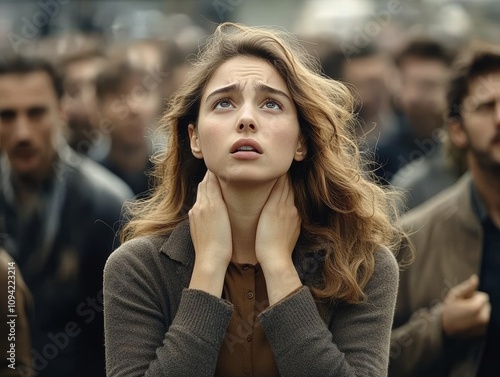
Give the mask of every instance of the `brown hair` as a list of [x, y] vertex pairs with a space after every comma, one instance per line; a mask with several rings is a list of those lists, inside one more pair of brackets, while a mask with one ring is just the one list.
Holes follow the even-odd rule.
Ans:
[[374, 271], [374, 253], [383, 245], [391, 247], [398, 241], [399, 231], [394, 227], [390, 212], [394, 208], [386, 191], [370, 181], [363, 169], [356, 143], [352, 138], [353, 116], [353, 99], [349, 90], [341, 83], [327, 78], [321, 74], [319, 64], [307, 54], [294, 36], [282, 31], [224, 23], [219, 26], [203, 47], [185, 84], [177, 91], [161, 121], [161, 129], [169, 134], [166, 150], [155, 158], [157, 186], [149, 199], [135, 203], [129, 208], [131, 219], [122, 232], [123, 242], [137, 236], [167, 234], [180, 222], [186, 219], [188, 211], [194, 203], [196, 188], [206, 172], [205, 163], [192, 156], [187, 132], [189, 123], [195, 124], [198, 116], [200, 99], [205, 87], [216, 69], [227, 60], [241, 55], [261, 58], [271, 63], [286, 82], [298, 110], [300, 129], [307, 143], [307, 155], [304, 161], [292, 163], [289, 173], [295, 196], [295, 202], [302, 220], [301, 239], [312, 245], [319, 239], [331, 245], [324, 250], [323, 278], [320, 284], [311, 288], [317, 298], [351, 302], [356, 302], [364, 298], [363, 289]]
[[0, 56], [3, 56], [0, 60], [0, 76], [14, 74], [24, 75], [39, 72], [45, 72], [49, 77], [58, 100], [62, 99], [63, 93], [63, 81], [61, 76], [53, 64], [46, 59], [40, 57], [9, 53], [2, 55], [0, 50]]
[[89, 48], [70, 54], [64, 55], [60, 60], [58, 64], [58, 69], [60, 69], [64, 77], [65, 70], [71, 65], [78, 62], [91, 60], [98, 59], [106, 59], [106, 55], [102, 49], [98, 47]]
[[[452, 66], [451, 75], [447, 92], [447, 115], [448, 121], [456, 121], [461, 122], [466, 113], [474, 107], [474, 102], [463, 103], [469, 92], [469, 85], [471, 81], [479, 76], [487, 74], [496, 71], [500, 71], [500, 46], [485, 42], [475, 41], [459, 55]], [[445, 148], [446, 154], [449, 160], [460, 172], [464, 172], [467, 168], [467, 164], [464, 150], [460, 149], [454, 145], [448, 136], [445, 142]]]
[[468, 94], [470, 81], [482, 75], [496, 71], [500, 71], [500, 46], [491, 44], [484, 42], [474, 42], [458, 56], [452, 67], [451, 75], [447, 95], [448, 111], [447, 116], [451, 119], [455, 118], [460, 120], [468, 109], [464, 107], [463, 101]]
[[132, 78], [142, 80], [147, 74], [147, 70], [134, 66], [126, 60], [111, 60], [106, 62], [105, 66], [103, 68], [98, 74], [95, 81], [96, 91], [96, 95], [99, 99], [103, 99], [105, 96], [119, 94], [123, 88]]
[[451, 66], [453, 59], [453, 52], [445, 47], [445, 46], [436, 40], [424, 37], [418, 37], [411, 40], [404, 46], [402, 50], [397, 53], [395, 57], [395, 63], [399, 68], [403, 64], [405, 59], [412, 58], [417, 58], [425, 60], [441, 61], [446, 66]]

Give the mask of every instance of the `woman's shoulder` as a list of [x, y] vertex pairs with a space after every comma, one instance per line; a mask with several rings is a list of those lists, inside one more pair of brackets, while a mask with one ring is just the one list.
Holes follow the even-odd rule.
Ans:
[[373, 273], [366, 287], [365, 291], [368, 295], [372, 292], [378, 290], [397, 291], [399, 280], [399, 265], [393, 252], [388, 248], [384, 246], [379, 246], [379, 247], [374, 254], [375, 263]]
[[145, 235], [126, 241], [110, 254], [107, 260], [105, 268], [105, 274], [111, 270], [120, 270], [137, 267], [139, 265], [149, 264], [153, 263], [157, 258], [164, 243], [168, 240], [169, 236]]
[[391, 273], [393, 274], [399, 272], [399, 266], [394, 253], [386, 246], [379, 246], [374, 254], [375, 262], [375, 271], [381, 273]]

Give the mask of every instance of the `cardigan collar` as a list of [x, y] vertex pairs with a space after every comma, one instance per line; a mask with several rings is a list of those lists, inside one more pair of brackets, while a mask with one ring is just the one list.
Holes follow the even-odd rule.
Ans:
[[[160, 252], [165, 254], [170, 258], [186, 266], [194, 264], [195, 254], [194, 246], [190, 235], [189, 218], [180, 222], [173, 230], [168, 238], [163, 243], [160, 248]], [[295, 265], [299, 274], [305, 281], [316, 280], [321, 274], [324, 258], [324, 252], [326, 245], [322, 243], [307, 246], [302, 243], [300, 238], [293, 252], [292, 257]]]
[[185, 265], [188, 265], [194, 262], [195, 252], [193, 243], [190, 235], [189, 218], [180, 222], [173, 230], [170, 235], [160, 248], [160, 252], [164, 253], [170, 258]]

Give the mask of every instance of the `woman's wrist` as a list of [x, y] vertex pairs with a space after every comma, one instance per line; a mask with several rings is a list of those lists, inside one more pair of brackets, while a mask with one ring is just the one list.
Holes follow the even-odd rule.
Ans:
[[267, 265], [261, 263], [262, 270], [265, 276], [268, 294], [269, 304], [270, 306], [280, 301], [303, 285], [291, 259], [290, 260], [282, 261], [276, 261]]
[[204, 291], [217, 297], [221, 297], [223, 288], [224, 280], [228, 264], [222, 263], [214, 263], [206, 261], [195, 261], [194, 267], [189, 286], [190, 289], [195, 289]]

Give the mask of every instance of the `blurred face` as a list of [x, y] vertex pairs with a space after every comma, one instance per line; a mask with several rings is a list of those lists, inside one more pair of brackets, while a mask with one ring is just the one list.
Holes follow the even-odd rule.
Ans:
[[354, 59], [345, 63], [343, 71], [344, 80], [354, 85], [357, 92], [362, 100], [362, 106], [360, 110], [361, 119], [368, 120], [378, 116], [379, 112], [386, 111], [390, 104], [390, 92], [387, 86], [387, 81], [390, 68], [388, 61], [383, 55], [375, 55], [367, 57]]
[[104, 62], [104, 58], [96, 57], [94, 58], [76, 61], [68, 65], [65, 75], [65, 93], [64, 100], [65, 108], [68, 118], [68, 126], [72, 134], [71, 136], [72, 142], [77, 144], [79, 140], [89, 140], [89, 133], [84, 132], [92, 130], [95, 119], [91, 119], [95, 115], [97, 108], [96, 103], [95, 80]]
[[451, 136], [453, 141], [458, 147], [467, 149], [471, 158], [476, 160], [477, 164], [487, 169], [494, 169], [500, 172], [500, 70], [498, 71], [472, 79], [469, 83], [469, 93], [462, 103], [462, 122], [461, 126], [456, 126], [451, 129]]
[[151, 90], [146, 88], [142, 83], [142, 77], [131, 77], [122, 87], [119, 91], [111, 93], [106, 93], [100, 101], [100, 114], [102, 118], [111, 123], [111, 136], [113, 144], [128, 147], [133, 147], [142, 146], [146, 142], [147, 130], [148, 128], [152, 129], [161, 109], [161, 105], [159, 89]]
[[444, 113], [446, 109], [446, 84], [448, 69], [444, 63], [436, 60], [429, 60], [418, 58], [406, 58], [402, 63], [400, 69], [400, 78], [401, 82], [400, 91], [398, 96], [402, 110], [407, 117], [414, 133], [417, 137], [421, 138], [431, 137], [433, 129], [442, 126]]
[[286, 173], [294, 159], [300, 161], [305, 157], [305, 148], [301, 140], [297, 111], [286, 84], [275, 68], [265, 61], [257, 58], [240, 56], [230, 59], [219, 67], [208, 82], [202, 95], [197, 126], [190, 125], [189, 130], [193, 154], [198, 158], [203, 158], [209, 170], [221, 179], [233, 182], [268, 182], [276, 179]]
[[55, 155], [57, 137], [63, 117], [61, 108], [51, 80], [47, 73], [41, 71], [24, 74], [12, 74], [0, 75], [0, 142], [2, 153], [9, 160], [13, 173], [21, 178], [32, 179], [44, 178], [48, 173]]

